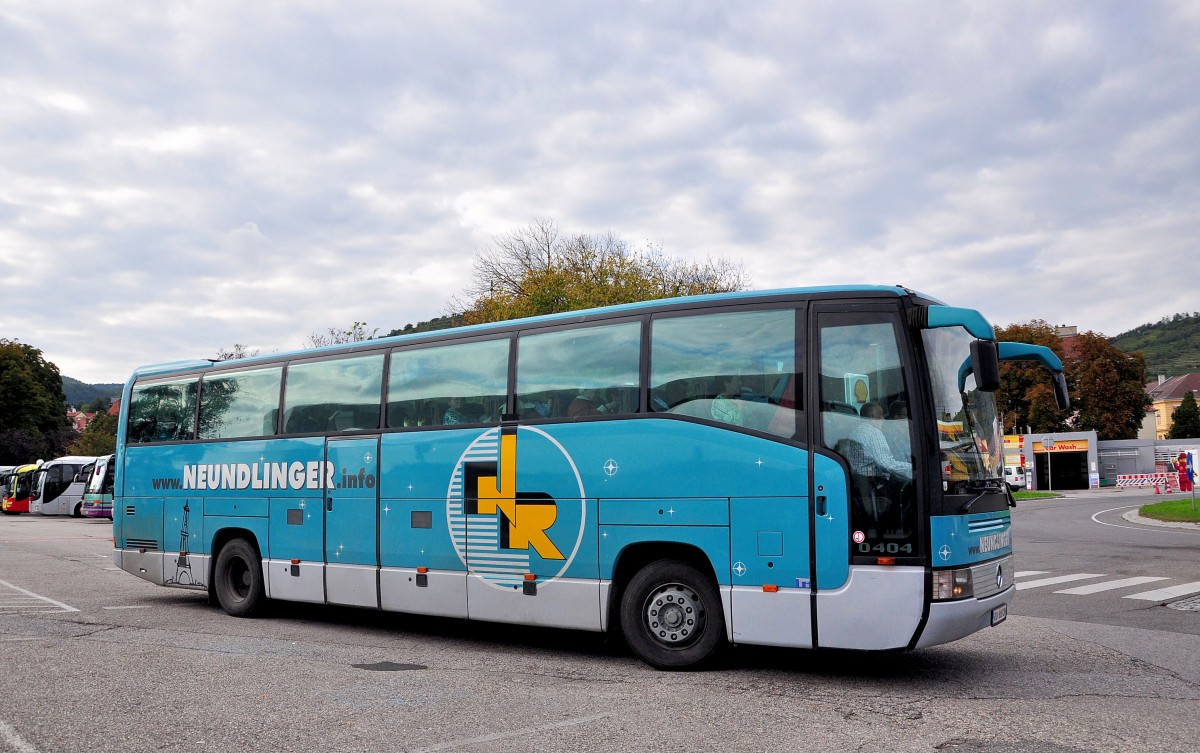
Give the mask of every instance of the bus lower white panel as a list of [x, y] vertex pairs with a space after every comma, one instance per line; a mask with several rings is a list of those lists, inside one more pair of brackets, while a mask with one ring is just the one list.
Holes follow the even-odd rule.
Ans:
[[818, 591], [817, 606], [818, 642], [821, 647], [878, 650], [903, 648], [907, 646], [920, 622], [923, 611], [925, 574], [923, 568], [852, 566], [848, 580], [843, 587], [833, 591]]
[[119, 564], [123, 570], [158, 585], [164, 585], [163, 568], [163, 552], [141, 552], [125, 549]]
[[1016, 589], [1011, 587], [1004, 591], [985, 599], [970, 599], [946, 602], [935, 602], [931, 604], [929, 619], [916, 647], [921, 648], [951, 642], [991, 626], [993, 610], [1010, 602]]
[[377, 575], [377, 568], [373, 566], [359, 565], [342, 565], [328, 564], [326, 568], [325, 576], [327, 603], [331, 604], [374, 608], [378, 608]]
[[207, 590], [207, 577], [210, 559], [210, 555], [200, 555], [188, 553], [170, 552], [164, 554], [163, 566], [164, 572], [164, 584], [168, 586], [201, 590]]
[[425, 574], [427, 586], [417, 586], [417, 571], [413, 569], [399, 569], [389, 568], [380, 571], [381, 607], [385, 610], [416, 614], [461, 618], [467, 617], [466, 572], [431, 571]]
[[794, 589], [782, 589], [775, 593], [764, 592], [761, 588], [733, 587], [732, 592], [733, 643], [789, 647], [811, 647], [811, 591]]
[[605, 632], [609, 630], [610, 604], [610, 599], [613, 594], [613, 586], [612, 581], [600, 581], [599, 592], [599, 602], [601, 606], [600, 619], [601, 621], [600, 630]]
[[521, 587], [498, 587], [474, 575], [467, 575], [468, 614], [470, 619], [541, 626], [597, 631], [601, 629], [601, 612], [598, 580], [559, 579], [537, 584], [536, 595], [526, 595]]
[[298, 574], [292, 575], [293, 565], [287, 560], [266, 560], [264, 564], [266, 579], [267, 596], [273, 599], [321, 604], [325, 602], [323, 571], [324, 564], [319, 562], [303, 562], [294, 566]]

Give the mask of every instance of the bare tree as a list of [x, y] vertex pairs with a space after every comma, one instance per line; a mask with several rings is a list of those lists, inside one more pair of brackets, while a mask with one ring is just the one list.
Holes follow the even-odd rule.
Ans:
[[216, 360], [220, 361], [235, 360], [258, 356], [260, 353], [259, 349], [251, 349], [247, 346], [236, 342], [230, 349], [218, 349]]
[[355, 321], [349, 329], [343, 330], [335, 328], [328, 328], [328, 334], [312, 333], [305, 342], [304, 347], [311, 348], [362, 341], [373, 339], [378, 335], [378, 328], [368, 328], [367, 323]]

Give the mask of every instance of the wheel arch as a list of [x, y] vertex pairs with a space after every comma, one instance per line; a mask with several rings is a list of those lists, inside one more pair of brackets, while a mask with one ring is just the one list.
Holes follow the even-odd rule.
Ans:
[[246, 540], [253, 548], [259, 559], [261, 567], [262, 557], [262, 550], [259, 544], [257, 535], [252, 531], [246, 528], [234, 527], [223, 527], [215, 533], [211, 545], [207, 568], [207, 574], [210, 594], [214, 594], [215, 580], [215, 571], [216, 563], [222, 549], [233, 540], [241, 538]]
[[[700, 547], [687, 543], [667, 541], [646, 541], [629, 545], [619, 553], [614, 563], [611, 588], [605, 609], [608, 631], [620, 630], [619, 614], [622, 596], [631, 579], [646, 566], [659, 560], [678, 560], [694, 567], [711, 580], [718, 593], [722, 594], [722, 585], [716, 574], [715, 568], [710, 558]], [[729, 632], [729, 609], [723, 608], [726, 632]]]

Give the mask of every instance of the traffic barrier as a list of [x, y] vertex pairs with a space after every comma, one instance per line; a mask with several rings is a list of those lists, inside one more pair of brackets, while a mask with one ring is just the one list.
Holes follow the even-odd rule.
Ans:
[[1161, 494], [1160, 487], [1169, 485], [1169, 474], [1122, 474], [1117, 476], [1116, 481], [1117, 488], [1130, 487], [1136, 487], [1155, 486], [1155, 494]]

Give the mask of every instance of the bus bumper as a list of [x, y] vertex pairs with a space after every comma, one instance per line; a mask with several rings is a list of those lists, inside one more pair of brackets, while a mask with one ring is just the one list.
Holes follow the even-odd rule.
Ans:
[[29, 512], [29, 500], [18, 500], [6, 499], [2, 504], [3, 511], [8, 514], [20, 514]]
[[931, 603], [929, 617], [916, 647], [921, 648], [951, 642], [998, 623], [1007, 616], [1007, 609], [1015, 592], [1015, 585], [987, 598], [955, 601], [935, 602]]

